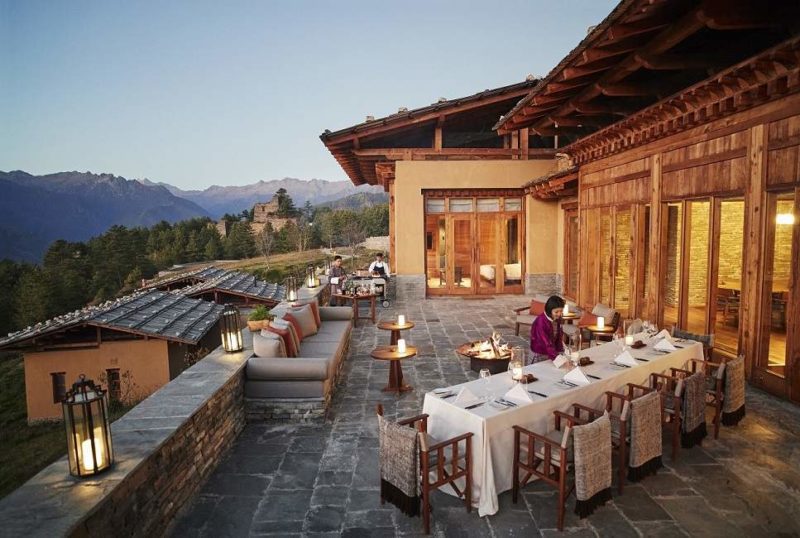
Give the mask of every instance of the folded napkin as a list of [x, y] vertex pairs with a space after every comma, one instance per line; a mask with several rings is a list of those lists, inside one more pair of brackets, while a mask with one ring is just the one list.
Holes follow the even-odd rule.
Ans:
[[638, 366], [638, 363], [630, 353], [630, 352], [626, 350], [621, 353], [614, 361], [616, 363], [628, 366]]
[[563, 380], [569, 382], [579, 385], [587, 385], [591, 383], [580, 367], [575, 367], [563, 377]]
[[671, 342], [672, 338], [670, 334], [666, 329], [662, 329], [659, 333], [655, 335], [654, 339], [665, 339]]
[[478, 401], [478, 397], [467, 387], [463, 387], [459, 393], [454, 399], [454, 403], [465, 404], [469, 405]]
[[330, 280], [330, 284], [334, 285], [338, 285], [340, 282], [340, 278], [338, 277], [331, 277]]
[[558, 354], [552, 362], [555, 367], [559, 368], [569, 361], [568, 357], [562, 354]]
[[525, 404], [533, 401], [533, 400], [523, 384], [517, 383], [513, 388], [506, 392], [503, 398], [518, 404]]
[[662, 339], [655, 344], [654, 349], [660, 351], [676, 351], [677, 349], [671, 342], [671, 341], [666, 339]]

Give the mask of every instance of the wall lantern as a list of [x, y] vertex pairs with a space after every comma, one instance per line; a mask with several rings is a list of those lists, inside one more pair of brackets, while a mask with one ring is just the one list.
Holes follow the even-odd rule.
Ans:
[[781, 213], [776, 215], [776, 224], [781, 225], [793, 225], [795, 221], [795, 217], [793, 213]]
[[108, 469], [113, 464], [113, 454], [107, 404], [106, 393], [91, 380], [86, 380], [85, 375], [81, 374], [78, 380], [66, 394], [62, 405], [66, 434], [70, 474], [77, 477], [93, 476]]
[[309, 288], [315, 288], [320, 285], [320, 281], [316, 274], [315, 269], [313, 265], [308, 265], [306, 273], [306, 286]]
[[240, 321], [240, 314], [238, 308], [231, 304], [225, 304], [222, 315], [221, 335], [223, 348], [227, 352], [240, 352], [243, 348], [243, 339]]
[[286, 279], [285, 283], [286, 289], [286, 298], [289, 302], [293, 302], [297, 300], [297, 278], [293, 275], [289, 275]]

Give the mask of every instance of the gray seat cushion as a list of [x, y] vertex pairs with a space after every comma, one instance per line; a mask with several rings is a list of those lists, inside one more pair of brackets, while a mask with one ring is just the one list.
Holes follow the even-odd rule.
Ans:
[[331, 385], [330, 380], [326, 380], [262, 381], [248, 380], [245, 384], [245, 397], [250, 398], [324, 398], [330, 389]]
[[324, 380], [328, 378], [329, 372], [329, 360], [321, 358], [267, 358], [253, 357], [248, 360], [246, 368], [247, 380]]
[[518, 314], [516, 318], [516, 323], [527, 325], [532, 325], [537, 316], [532, 315], [528, 314]]

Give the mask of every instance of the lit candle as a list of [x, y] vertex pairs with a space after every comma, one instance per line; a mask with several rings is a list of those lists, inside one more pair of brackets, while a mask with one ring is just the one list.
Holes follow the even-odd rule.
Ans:
[[605, 322], [604, 317], [598, 317], [597, 320], [597, 327], [600, 329], [604, 329], [605, 325]]
[[400, 353], [405, 353], [407, 348], [406, 347], [406, 343], [404, 339], [399, 339], [397, 342], [397, 351]]
[[[92, 441], [88, 439], [81, 442], [82, 462], [82, 467], [85, 472], [94, 472], [95, 466], [95, 460], [92, 449]], [[105, 457], [102, 439], [101, 440], [102, 433], [98, 427], [95, 430], [94, 446], [97, 457], [97, 467], [102, 468], [105, 464]]]
[[563, 315], [569, 315], [569, 305], [567, 304], [565, 304], [563, 308]]
[[629, 335], [625, 337], [625, 345], [628, 346], [632, 346], [634, 342], [634, 337]]
[[406, 321], [406, 320], [404, 315], [400, 314], [399, 316], [398, 314], [398, 325], [405, 325]]
[[577, 365], [579, 362], [579, 352], [575, 351], [570, 353], [570, 358], [573, 363]]
[[514, 367], [512, 370], [512, 378], [517, 381], [521, 380], [522, 378], [522, 371], [523, 371], [522, 367]]

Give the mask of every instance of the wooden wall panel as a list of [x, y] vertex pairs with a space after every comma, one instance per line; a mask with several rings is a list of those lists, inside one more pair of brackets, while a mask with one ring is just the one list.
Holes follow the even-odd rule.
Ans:
[[634, 176], [642, 177], [647, 175], [649, 171], [649, 159], [645, 158], [639, 158], [629, 162], [608, 168], [585, 174], [581, 179], [580, 184], [581, 188], [591, 188], [596, 186], [609, 184], [618, 181], [624, 181]]
[[666, 200], [671, 200], [711, 195], [721, 193], [744, 192], [748, 175], [748, 165], [746, 157], [742, 154], [742, 157], [668, 172], [663, 171], [662, 197]]
[[722, 156], [733, 153], [738, 151], [743, 152], [747, 146], [747, 132], [745, 130], [708, 140], [699, 142], [664, 152], [662, 165], [665, 170], [670, 170], [677, 166], [683, 166], [692, 161], [702, 161], [706, 159], [712, 159], [716, 156]]
[[768, 169], [767, 186], [771, 187], [776, 186], [800, 184], [800, 146], [791, 146], [789, 147], [768, 151]]

